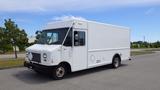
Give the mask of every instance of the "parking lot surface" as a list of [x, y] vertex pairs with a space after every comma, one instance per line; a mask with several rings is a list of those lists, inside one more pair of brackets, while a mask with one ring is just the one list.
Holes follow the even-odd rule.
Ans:
[[10, 69], [0, 70], [0, 90], [160, 90], [160, 53], [156, 53], [148, 55], [136, 56], [132, 58], [132, 61], [125, 61], [120, 68], [116, 69], [111, 69], [110, 65], [82, 71], [73, 73], [70, 73], [72, 74], [66, 76], [63, 80], [53, 80], [52, 78], [45, 75], [41, 75], [37, 74], [32, 71], [31, 71], [26, 68], [16, 68]]

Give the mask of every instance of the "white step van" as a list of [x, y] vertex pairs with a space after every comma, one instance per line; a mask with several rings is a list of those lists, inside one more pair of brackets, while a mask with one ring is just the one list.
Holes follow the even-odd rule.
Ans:
[[37, 72], [47, 72], [51, 74], [55, 79], [62, 79], [66, 73], [78, 71], [91, 68], [100, 66], [110, 64], [114, 67], [112, 68], [118, 68], [123, 60], [129, 60], [130, 58], [130, 29], [126, 27], [113, 25], [109, 24], [100, 23], [92, 21], [83, 20], [79, 20], [73, 19], [74, 20], [62, 21], [58, 21], [50, 23], [46, 26], [42, 32], [41, 31], [40, 37], [36, 44], [35, 44], [31, 46], [26, 49], [26, 58], [24, 63], [24, 67], [25, 66], [32, 69]]

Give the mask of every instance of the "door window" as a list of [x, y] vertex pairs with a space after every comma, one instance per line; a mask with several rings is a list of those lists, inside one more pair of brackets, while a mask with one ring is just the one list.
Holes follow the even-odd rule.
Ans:
[[85, 46], [85, 32], [83, 31], [74, 31], [74, 46]]

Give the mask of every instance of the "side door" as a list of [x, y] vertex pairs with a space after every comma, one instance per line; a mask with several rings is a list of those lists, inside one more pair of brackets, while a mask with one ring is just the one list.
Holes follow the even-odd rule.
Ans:
[[73, 33], [72, 29], [71, 29], [68, 34], [64, 43], [61, 49], [62, 50], [61, 55], [61, 60], [64, 61], [65, 61], [72, 65], [72, 58], [73, 54], [72, 41], [72, 33]]
[[73, 71], [75, 71], [82, 70], [87, 68], [87, 61], [88, 63], [87, 58], [87, 30], [75, 29], [74, 28], [73, 37]]

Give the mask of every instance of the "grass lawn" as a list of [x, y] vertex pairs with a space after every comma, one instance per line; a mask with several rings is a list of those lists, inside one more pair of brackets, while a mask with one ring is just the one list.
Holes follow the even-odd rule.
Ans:
[[154, 51], [150, 50], [146, 50], [142, 51], [133, 51], [131, 52], [131, 56], [142, 55], [146, 54], [150, 54], [155, 53]]
[[[24, 54], [26, 52], [24, 51], [18, 52], [17, 50], [17, 54]], [[15, 52], [5, 52], [5, 54], [15, 54]], [[2, 55], [4, 55], [4, 52], [3, 54], [1, 50], [0, 53]]]
[[157, 52], [155, 51], [160, 51], [160, 48], [145, 48], [147, 49], [143, 49], [138, 51], [131, 51], [131, 56], [142, 55], [147, 54], [151, 54]]
[[[5, 60], [0, 60], [0, 69], [4, 69], [18, 67], [22, 67], [24, 62], [24, 59], [20, 58], [19, 59]], [[132, 51], [131, 54], [131, 56], [141, 55], [148, 54], [156, 53], [153, 51], [160, 51], [160, 49], [151, 49], [147, 50], [137, 51]]]
[[11, 68], [15, 67], [19, 67], [23, 66], [24, 60], [25, 59], [14, 59], [12, 60], [0, 60], [0, 69]]
[[154, 49], [145, 50], [148, 51], [160, 51], [160, 48], [152, 48]]

